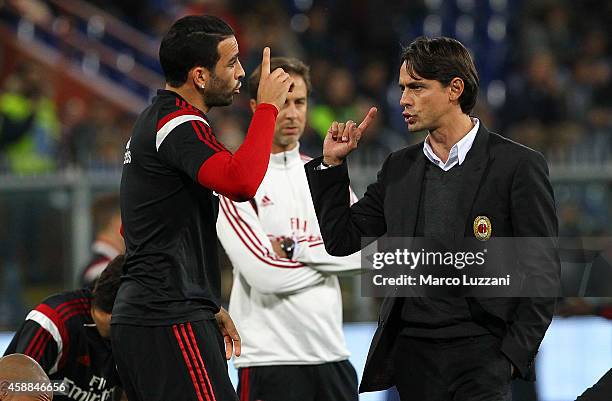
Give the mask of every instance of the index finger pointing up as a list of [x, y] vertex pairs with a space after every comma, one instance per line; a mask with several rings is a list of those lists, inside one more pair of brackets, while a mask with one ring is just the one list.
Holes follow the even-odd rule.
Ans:
[[366, 116], [359, 126], [358, 128], [363, 131], [366, 130], [369, 125], [373, 120], [375, 117], [377, 113], [377, 108], [375, 107], [371, 107]]
[[270, 48], [266, 46], [263, 50], [262, 62], [261, 67], [261, 77], [268, 76], [270, 73]]

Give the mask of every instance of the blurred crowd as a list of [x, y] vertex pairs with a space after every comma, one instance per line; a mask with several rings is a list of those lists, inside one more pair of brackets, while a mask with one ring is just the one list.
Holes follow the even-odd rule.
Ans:
[[31, 62], [19, 64], [3, 83], [0, 98], [0, 171], [21, 175], [48, 173], [64, 168], [75, 166], [86, 168], [116, 168], [120, 166], [119, 153], [130, 134], [134, 116], [127, 114], [115, 116], [110, 113], [108, 105], [100, 101], [94, 101], [87, 107], [76, 98], [66, 104], [59, 104], [54, 101], [54, 92], [60, 89], [48, 84], [44, 78], [44, 69], [41, 65]]
[[[461, 37], [458, 22], [464, 15], [472, 15], [477, 22], [482, 11], [475, 1], [448, 1], [384, 2], [336, 0], [330, 1], [295, 0], [251, 2], [232, 2], [225, 0], [168, 0], [106, 1], [89, 1], [158, 41], [175, 19], [186, 14], [209, 13], [221, 16], [235, 26], [241, 49], [241, 58], [248, 74], [259, 63], [261, 47], [270, 45], [275, 55], [298, 56], [311, 64], [314, 90], [311, 97], [309, 131], [303, 140], [302, 148], [305, 153], [319, 154], [322, 137], [332, 120], [358, 119], [370, 105], [378, 105], [380, 112], [378, 122], [353, 158], [354, 163], [376, 166], [391, 151], [422, 139], [422, 135], [407, 135], [398, 105], [397, 74], [400, 46], [419, 34], [431, 33], [430, 16], [445, 16], [437, 33]], [[546, 153], [550, 161], [595, 163], [611, 160], [612, 102], [612, 72], [610, 42], [612, 22], [612, 4], [604, 1], [584, 1], [580, 2], [539, 0], [527, 2], [490, 1], [486, 13], [489, 19], [496, 8], [505, 19], [505, 37], [497, 40], [502, 53], [486, 52], [488, 38], [479, 38], [477, 32], [465, 40], [473, 49], [478, 63], [484, 65], [493, 57], [502, 61], [498, 68], [481, 68], [481, 96], [475, 112], [488, 127]], [[60, 90], [40, 82], [41, 67], [34, 64], [21, 64], [2, 81], [0, 152], [1, 167], [15, 173], [42, 172], [70, 166], [90, 168], [120, 167], [120, 155], [134, 119], [134, 114], [109, 115], [102, 100], [84, 105], [73, 102], [53, 104], [54, 92]], [[246, 96], [242, 95], [235, 107], [213, 111], [217, 134], [232, 149], [240, 144], [250, 117]], [[449, 19], [457, 22], [457, 33], [447, 21], [450, 11], [457, 13]]]
[[[183, 15], [207, 13], [221, 16], [234, 27], [239, 41], [242, 62], [248, 75], [259, 64], [263, 46], [271, 46], [274, 55], [296, 56], [310, 64], [313, 86], [309, 107], [309, 124], [301, 145], [302, 152], [316, 157], [321, 151], [322, 139], [332, 120], [359, 119], [372, 104], [379, 108], [379, 117], [349, 161], [353, 165], [375, 171], [389, 152], [424, 139], [424, 134], [407, 134], [398, 103], [397, 72], [401, 47], [417, 36], [442, 34], [459, 38], [473, 51], [481, 77], [480, 97], [474, 114], [493, 130], [543, 152], [551, 165], [588, 166], [587, 171], [600, 171], [612, 158], [612, 3], [605, 1], [534, 0], [526, 1], [427, 0], [404, 2], [387, 2], [335, 0], [271, 0], [256, 2], [220, 0], [161, 0], [111, 1], [91, 0], [87, 3], [103, 10], [148, 36], [155, 47], [172, 22]], [[124, 110], [99, 96], [61, 98], [62, 81], [47, 79], [50, 66], [24, 57], [0, 74], [0, 173], [37, 174], [67, 169], [117, 170], [121, 167], [123, 150], [135, 118], [135, 110]], [[612, 214], [609, 182], [557, 182], [555, 189], [563, 235], [607, 235]], [[245, 89], [231, 108], [212, 109], [211, 116], [217, 136], [229, 149], [236, 149], [242, 141], [251, 116]], [[32, 0], [27, 2], [7, 1], [23, 17], [63, 32], [57, 16], [64, 12], [55, 0]], [[159, 66], [154, 62], [148, 66], [162, 74]], [[5, 54], [1, 61], [6, 66], [11, 60]], [[89, 34], [93, 31], [89, 23], [84, 30]]]
[[609, 2], [591, 1], [576, 2], [550, 1], [530, 3], [525, 10], [515, 43], [516, 59], [512, 60], [513, 70], [506, 79], [507, 93], [505, 105], [498, 114], [499, 127], [508, 135], [537, 149], [547, 150], [552, 157], [557, 156], [562, 160], [568, 157], [567, 152], [574, 150], [574, 157], [586, 160], [610, 159], [610, 134], [612, 130], [612, 63], [610, 43], [612, 22], [612, 6]]

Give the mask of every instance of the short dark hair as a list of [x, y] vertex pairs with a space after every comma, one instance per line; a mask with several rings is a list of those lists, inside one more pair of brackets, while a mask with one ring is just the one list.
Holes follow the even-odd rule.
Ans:
[[98, 279], [96, 280], [93, 291], [93, 296], [92, 305], [106, 313], [111, 313], [120, 284], [120, 279], [125, 261], [125, 255], [119, 255], [111, 261], [103, 271]]
[[93, 201], [92, 209], [94, 232], [97, 234], [104, 230], [110, 223], [113, 217], [120, 214], [120, 204], [119, 195], [115, 192], [110, 194], [100, 195]]
[[159, 51], [159, 57], [161, 66], [165, 75], [166, 82], [174, 87], [179, 87], [187, 81], [188, 71], [197, 66], [201, 66], [212, 72], [219, 59], [218, 44], [223, 40], [235, 34], [233, 30], [226, 22], [215, 16], [202, 15], [204, 16], [186, 16], [176, 21], [169, 30], [162, 40]]
[[[272, 57], [270, 60], [270, 70], [273, 71], [278, 68], [282, 68], [286, 73], [298, 75], [302, 77], [306, 85], [308, 95], [311, 91], [310, 67], [297, 58], [281, 57]], [[249, 94], [251, 99], [257, 99], [257, 95], [261, 71], [261, 65], [248, 77], [248, 86]]]
[[422, 78], [438, 81], [445, 86], [449, 85], [453, 78], [457, 77], [462, 79], [464, 83], [464, 90], [459, 100], [462, 111], [466, 114], [470, 113], [474, 107], [477, 99], [479, 84], [479, 78], [472, 58], [468, 50], [462, 43], [455, 39], [446, 37], [429, 38], [425, 37], [419, 37], [402, 50], [401, 61], [405, 61], [408, 73], [415, 79], [417, 74]]

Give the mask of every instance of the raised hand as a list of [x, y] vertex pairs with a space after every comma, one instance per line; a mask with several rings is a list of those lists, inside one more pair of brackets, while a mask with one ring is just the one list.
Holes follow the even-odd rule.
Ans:
[[263, 54], [261, 66], [261, 72], [258, 90], [257, 101], [258, 104], [265, 103], [269, 103], [275, 105], [279, 111], [283, 106], [290, 88], [293, 83], [292, 77], [281, 68], [277, 68], [272, 72], [270, 72], [270, 48], [266, 46], [263, 50]]
[[377, 112], [376, 107], [371, 107], [363, 120], [359, 126], [354, 122], [350, 120], [345, 123], [339, 123], [334, 121], [330, 127], [325, 138], [323, 146], [323, 162], [327, 165], [333, 166], [341, 164], [346, 157], [356, 148], [361, 137], [375, 117]]

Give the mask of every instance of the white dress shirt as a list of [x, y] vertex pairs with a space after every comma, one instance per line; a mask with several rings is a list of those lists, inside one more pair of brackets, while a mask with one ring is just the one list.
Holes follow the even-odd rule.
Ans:
[[457, 164], [461, 165], [465, 159], [467, 154], [472, 146], [480, 124], [479, 119], [475, 118], [472, 118], [472, 122], [474, 123], [474, 127], [458, 142], [450, 150], [448, 159], [445, 163], [434, 153], [429, 143], [429, 134], [425, 139], [423, 147], [423, 151], [426, 157], [433, 163], [445, 171], [449, 170]]

